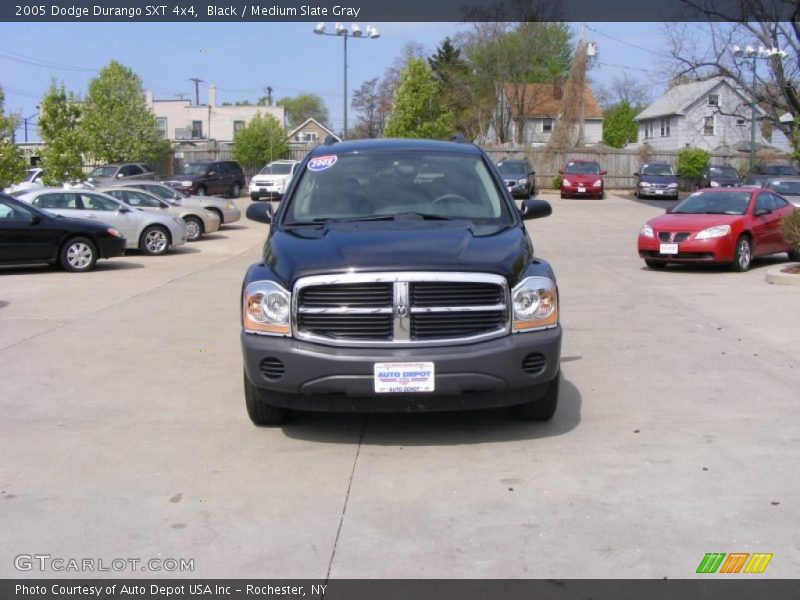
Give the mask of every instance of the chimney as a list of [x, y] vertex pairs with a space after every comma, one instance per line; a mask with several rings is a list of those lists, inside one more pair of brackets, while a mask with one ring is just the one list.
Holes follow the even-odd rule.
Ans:
[[555, 75], [553, 83], [553, 97], [558, 100], [562, 99], [563, 95], [563, 80], [561, 75]]
[[209, 84], [208, 89], [208, 105], [211, 107], [216, 107], [216, 88], [215, 84]]

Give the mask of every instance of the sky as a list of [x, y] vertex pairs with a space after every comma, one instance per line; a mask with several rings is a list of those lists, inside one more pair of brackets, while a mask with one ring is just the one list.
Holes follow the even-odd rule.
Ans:
[[[343, 44], [340, 39], [312, 34], [314, 23], [0, 23], [0, 84], [5, 91], [5, 112], [15, 112], [35, 123], [36, 105], [54, 77], [68, 89], [83, 94], [96, 71], [113, 59], [133, 69], [142, 78], [145, 89], [151, 89], [156, 99], [170, 99], [181, 93], [194, 98], [193, 76], [202, 79], [200, 99], [204, 104], [208, 82], [217, 85], [217, 102], [244, 100], [254, 101], [264, 94], [263, 88], [271, 84], [275, 100], [309, 91], [322, 97], [329, 110], [333, 129], [341, 130], [343, 119]], [[665, 77], [658, 72], [658, 53], [667, 51], [661, 23], [589, 23], [586, 32], [587, 40], [597, 42], [599, 53], [590, 73], [592, 80], [606, 82], [626, 72], [652, 84], [654, 98], [665, 89]], [[470, 28], [470, 24], [413, 22], [409, 23], [359, 23], [363, 29], [368, 25], [377, 26], [381, 38], [348, 40], [348, 100], [363, 81], [382, 75], [408, 42], [417, 42], [432, 52], [443, 39]], [[38, 139], [33, 126], [27, 131], [30, 142]], [[24, 142], [24, 132], [20, 124], [16, 140]], [[356, 122], [352, 112], [348, 118], [350, 127]], [[579, 24], [571, 24], [577, 36]]]

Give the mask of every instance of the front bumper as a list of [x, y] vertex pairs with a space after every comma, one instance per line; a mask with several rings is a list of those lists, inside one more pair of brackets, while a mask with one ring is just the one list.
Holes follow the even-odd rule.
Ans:
[[[320, 345], [289, 338], [241, 334], [245, 371], [249, 381], [265, 395], [264, 400], [272, 405], [311, 411], [405, 412], [472, 409], [505, 406], [527, 402], [543, 395], [549, 382], [558, 375], [562, 330], [559, 326], [553, 329], [511, 335], [479, 343], [460, 346], [389, 348], [358, 348]], [[435, 392], [415, 394], [379, 394], [374, 392], [374, 363], [391, 361], [429, 361], [435, 364]], [[284, 374], [278, 379], [269, 379], [261, 371], [260, 364], [267, 358], [279, 360], [284, 366]], [[523, 370], [522, 361], [531, 354], [540, 354], [541, 368], [531, 374]]]
[[735, 244], [731, 236], [706, 240], [689, 240], [678, 243], [678, 254], [660, 254], [660, 248], [661, 242], [656, 238], [650, 238], [640, 235], [637, 243], [639, 255], [643, 259], [674, 263], [728, 263], [733, 261], [734, 248]]
[[126, 246], [126, 242], [125, 238], [104, 238], [97, 240], [99, 256], [106, 259], [121, 256], [124, 254]]
[[241, 220], [241, 212], [239, 208], [232, 201], [230, 207], [227, 206], [221, 209], [222, 215], [222, 224], [227, 224], [235, 222]]
[[639, 187], [638, 192], [641, 197], [667, 198], [676, 199], [678, 198], [678, 188], [659, 188]]
[[528, 185], [516, 185], [512, 186], [507, 186], [507, 190], [511, 193], [512, 197], [523, 197], [527, 198], [531, 192], [531, 187]]
[[604, 186], [580, 185], [563, 186], [562, 184], [561, 191], [562, 194], [573, 196], [594, 196], [601, 195], [604, 190]]

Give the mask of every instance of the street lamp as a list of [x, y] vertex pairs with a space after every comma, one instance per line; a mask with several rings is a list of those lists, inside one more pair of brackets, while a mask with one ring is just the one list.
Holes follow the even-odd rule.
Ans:
[[342, 23], [336, 23], [334, 27], [334, 33], [327, 33], [325, 22], [320, 22], [313, 29], [314, 34], [341, 37], [344, 41], [344, 84], [343, 88], [344, 98], [343, 121], [343, 135], [345, 139], [348, 133], [347, 118], [347, 39], [351, 37], [359, 39], [376, 39], [380, 37], [378, 30], [369, 24], [363, 32], [357, 24], [353, 24], [349, 31]]
[[787, 54], [785, 51], [775, 48], [766, 48], [761, 45], [758, 49], [748, 44], [744, 49], [737, 45], [732, 48], [734, 57], [746, 60], [752, 59], [752, 81], [750, 93], [751, 117], [750, 169], [751, 172], [755, 165], [755, 133], [756, 111], [755, 102], [756, 84], [757, 60], [770, 60], [777, 57], [782, 60]]

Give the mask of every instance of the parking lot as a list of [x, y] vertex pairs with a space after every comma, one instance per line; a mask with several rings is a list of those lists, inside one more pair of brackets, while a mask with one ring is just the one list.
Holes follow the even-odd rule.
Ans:
[[41, 553], [68, 558], [164, 557], [193, 559], [197, 578], [233, 577], [691, 578], [706, 552], [767, 552], [775, 555], [762, 577], [794, 577], [800, 569], [800, 549], [795, 527], [800, 517], [800, 431], [798, 328], [799, 287], [767, 285], [765, 270], [785, 257], [757, 261], [751, 271], [739, 275], [718, 267], [647, 270], [635, 251], [638, 228], [668, 205], [611, 193], [606, 200], [561, 200], [551, 194], [554, 216], [529, 223], [538, 255], [551, 261], [559, 279], [564, 337], [560, 407], [553, 421], [543, 424], [516, 421], [503, 411], [412, 415], [302, 415], [280, 428], [255, 428], [245, 414], [239, 341], [239, 299], [242, 274], [259, 255], [266, 227], [243, 220], [158, 258], [136, 254], [100, 262], [94, 272], [77, 275], [46, 267], [0, 268], [0, 563], [0, 577], [43, 576], [14, 568], [15, 555]]

